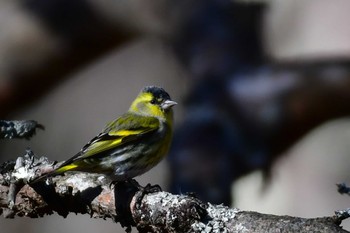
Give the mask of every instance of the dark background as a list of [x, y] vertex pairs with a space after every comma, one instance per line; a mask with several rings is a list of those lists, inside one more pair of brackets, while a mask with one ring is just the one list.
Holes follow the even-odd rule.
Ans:
[[[157, 0], [146, 1], [64, 1], [27, 0], [27, 1], [0, 1], [0, 113], [2, 119], [34, 119], [47, 127], [30, 140], [0, 140], [0, 162], [21, 156], [28, 146], [38, 155], [44, 155], [53, 160], [64, 160], [73, 155], [89, 140], [103, 128], [104, 124], [127, 110], [131, 102], [144, 85], [160, 85], [179, 103], [175, 108], [176, 128], [196, 125], [189, 120], [199, 111], [198, 122], [207, 117], [228, 115], [228, 123], [220, 118], [220, 126], [227, 130], [232, 122], [234, 135], [227, 143], [209, 129], [200, 142], [209, 154], [205, 157], [185, 157], [184, 164], [174, 166], [178, 173], [187, 175], [185, 169], [199, 167], [204, 183], [209, 183], [216, 171], [226, 171], [220, 179], [214, 179], [213, 183], [224, 181], [223, 186], [230, 188], [234, 207], [267, 213], [311, 217], [330, 215], [336, 210], [348, 208], [349, 198], [336, 193], [335, 183], [349, 181], [350, 123], [347, 117], [350, 110], [348, 99], [350, 43], [349, 11], [350, 3], [344, 0], [330, 1], [324, 0], [312, 1], [175, 1]], [[54, 215], [39, 219], [18, 218], [14, 220], [0, 218], [1, 232], [116, 232], [120, 227], [110, 221], [97, 220], [71, 214], [65, 219]], [[166, 190], [170, 190], [169, 178], [173, 176], [171, 166], [183, 150], [182, 143], [173, 148], [171, 158], [137, 179], [142, 184], [159, 184]], [[239, 171], [221, 166], [219, 153], [226, 154], [226, 146], [236, 144], [238, 153], [227, 153], [230, 157], [239, 156], [234, 165], [245, 168]], [[196, 128], [193, 135], [186, 131], [184, 135], [199, 139]], [[180, 193], [186, 190], [175, 183], [175, 191]], [[238, 161], [243, 161], [245, 166], [237, 165]]]

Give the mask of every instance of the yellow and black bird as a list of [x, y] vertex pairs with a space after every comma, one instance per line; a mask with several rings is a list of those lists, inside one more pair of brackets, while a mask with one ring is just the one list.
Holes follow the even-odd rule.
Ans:
[[99, 173], [109, 177], [113, 182], [129, 180], [146, 172], [159, 163], [168, 152], [172, 140], [173, 124], [173, 115], [172, 106], [178, 104], [171, 100], [170, 96], [164, 89], [154, 86], [148, 86], [143, 88], [137, 97], [132, 103], [128, 111], [113, 121], [107, 124], [103, 131], [86, 144], [76, 155], [66, 161], [53, 171], [34, 180], [31, 183], [69, 171], [78, 171], [92, 173]]

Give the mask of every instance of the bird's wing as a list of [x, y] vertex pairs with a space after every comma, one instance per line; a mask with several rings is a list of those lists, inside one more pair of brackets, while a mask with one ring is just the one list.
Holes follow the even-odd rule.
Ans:
[[141, 116], [137, 115], [125, 114], [110, 124], [106, 126], [102, 133], [89, 142], [82, 150], [83, 155], [82, 158], [86, 158], [117, 147], [122, 145], [128, 142], [135, 141], [139, 140], [146, 135], [157, 130], [158, 130], [160, 124], [158, 119], [153, 117], [149, 117]]
[[150, 133], [157, 131], [160, 125], [159, 119], [152, 117], [148, 117], [136, 115], [128, 114], [128, 113], [123, 115], [119, 118], [107, 125], [105, 129], [82, 148], [82, 150], [74, 156], [62, 164], [56, 171], [56, 173], [64, 172], [69, 170], [73, 170], [77, 166], [76, 162], [86, 159], [95, 157], [97, 158], [101, 156], [106, 156], [109, 154], [101, 153], [121, 146], [127, 143], [132, 142], [137, 143], [137, 141], [141, 140], [145, 137], [148, 137]]

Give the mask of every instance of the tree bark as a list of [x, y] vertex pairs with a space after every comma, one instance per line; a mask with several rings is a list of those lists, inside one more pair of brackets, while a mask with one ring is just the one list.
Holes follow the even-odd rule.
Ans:
[[157, 190], [156, 188], [147, 186], [141, 190], [131, 182], [119, 182], [111, 186], [109, 181], [105, 177], [86, 173], [68, 173], [63, 176], [58, 176], [50, 178], [46, 181], [37, 182], [29, 185], [27, 183], [49, 170], [54, 169], [57, 165], [44, 158], [37, 158], [28, 150], [26, 155], [15, 160], [0, 165], [0, 214], [7, 218], [20, 217], [29, 217], [34, 218], [56, 213], [64, 217], [71, 213], [89, 214], [92, 218], [109, 218], [125, 227], [127, 231], [131, 231], [132, 226], [136, 227], [139, 232], [328, 232], [348, 232], [339, 226], [341, 222], [349, 212], [339, 212], [334, 216], [308, 219], [288, 216], [279, 216], [239, 210], [220, 205], [213, 205], [209, 203], [205, 203], [190, 195], [175, 195]]

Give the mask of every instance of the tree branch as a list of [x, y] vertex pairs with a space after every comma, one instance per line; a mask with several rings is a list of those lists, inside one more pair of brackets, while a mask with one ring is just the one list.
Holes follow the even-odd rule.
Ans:
[[10, 121], [0, 120], [0, 138], [5, 138], [9, 139], [16, 138], [24, 138], [28, 139], [33, 136], [36, 132], [36, 129], [44, 129], [44, 126], [32, 120], [14, 120]]
[[126, 227], [129, 232], [134, 225], [141, 232], [283, 232], [346, 232], [339, 225], [344, 218], [337, 216], [308, 219], [295, 217], [270, 215], [234, 209], [219, 205], [206, 204], [192, 196], [184, 195], [174, 195], [166, 192], [144, 193], [135, 186], [128, 182], [119, 182], [111, 189], [108, 181], [105, 177], [84, 173], [69, 173], [64, 176], [51, 177], [48, 182], [38, 182], [30, 185], [25, 184], [58, 165], [43, 158], [37, 158], [28, 150], [26, 155], [15, 160], [0, 165], [0, 214], [7, 218], [12, 218], [16, 216], [36, 218], [55, 213], [65, 217], [71, 212], [76, 213], [87, 214], [95, 218], [110, 218]]

